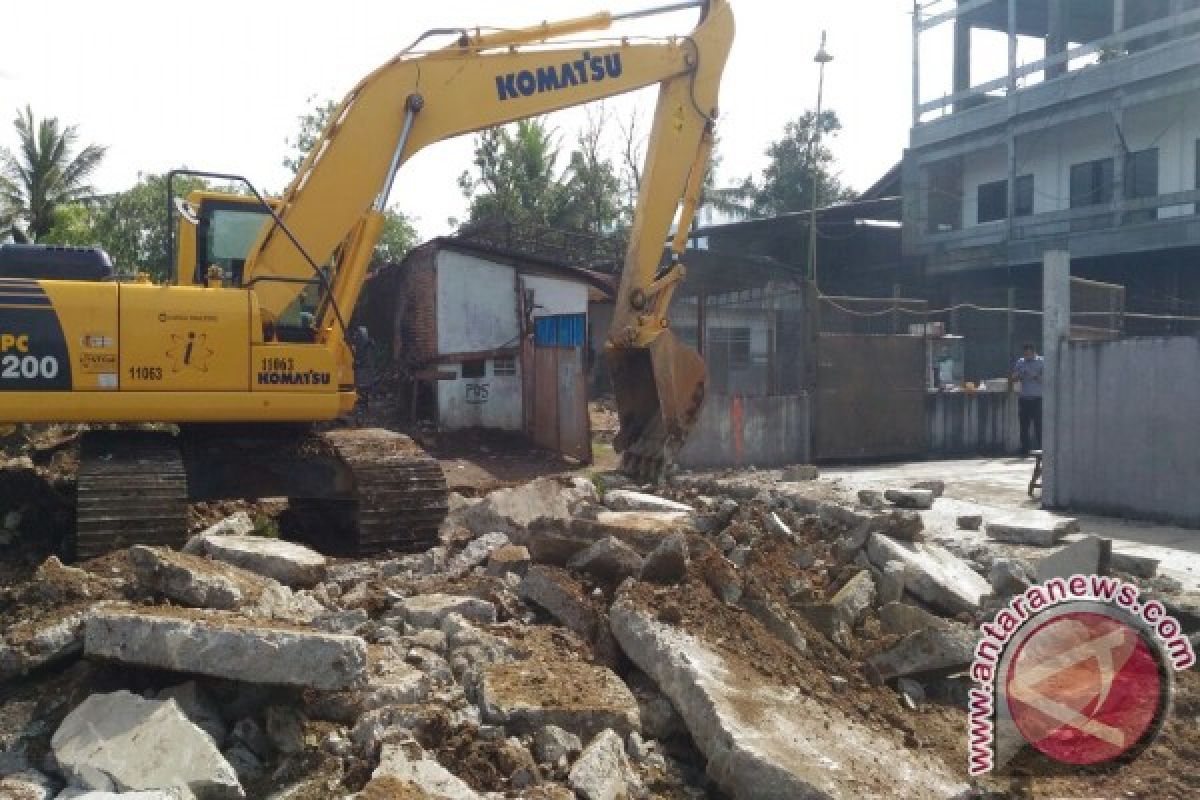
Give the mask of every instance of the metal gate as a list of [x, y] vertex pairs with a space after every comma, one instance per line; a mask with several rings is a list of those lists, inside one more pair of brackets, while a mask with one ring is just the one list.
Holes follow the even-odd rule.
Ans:
[[533, 405], [531, 417], [532, 437], [537, 444], [586, 463], [591, 463], [590, 421], [588, 415], [583, 349], [579, 347], [540, 346], [534, 348], [534, 377]]
[[814, 432], [814, 458], [821, 460], [862, 460], [922, 456], [926, 450], [925, 397], [926, 391], [925, 338], [912, 336], [823, 334], [819, 337]]

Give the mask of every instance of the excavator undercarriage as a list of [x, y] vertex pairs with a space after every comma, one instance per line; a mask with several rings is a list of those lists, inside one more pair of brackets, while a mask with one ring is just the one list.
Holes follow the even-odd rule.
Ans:
[[88, 559], [136, 543], [182, 547], [188, 535], [187, 512], [189, 502], [288, 497], [290, 506], [284, 521], [290, 534], [329, 554], [356, 556], [423, 551], [436, 544], [438, 529], [447, 512], [447, 486], [441, 467], [407, 436], [383, 429], [343, 429], [320, 432], [309, 426], [269, 425], [250, 426], [190, 425], [175, 431], [96, 430], [84, 434], [80, 443], [75, 556]]

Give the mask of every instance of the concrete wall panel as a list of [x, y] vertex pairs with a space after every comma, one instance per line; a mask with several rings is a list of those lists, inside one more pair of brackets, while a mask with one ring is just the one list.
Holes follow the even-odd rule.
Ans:
[[516, 345], [518, 337], [518, 329], [515, 275], [512, 267], [448, 250], [438, 252], [437, 273], [437, 288], [438, 352], [442, 354], [480, 352]]
[[1200, 472], [1200, 428], [1192, 416], [1200, 389], [1200, 340], [1190, 337], [1124, 339], [1116, 342], [1072, 342], [1067, 348], [1060, 379], [1060, 427], [1052, 444], [1056, 449], [1055, 483], [1048, 498], [1061, 507], [1200, 526], [1200, 493], [1195, 489]]
[[811, 418], [808, 394], [776, 396], [709, 395], [702, 409], [699, 420], [678, 458], [680, 465], [686, 468], [708, 468], [742, 466], [768, 467], [810, 462]]
[[1020, 446], [1016, 394], [1004, 392], [980, 393], [975, 394], [938, 392], [927, 395], [926, 414], [930, 457], [942, 457], [1004, 455], [1017, 453]]

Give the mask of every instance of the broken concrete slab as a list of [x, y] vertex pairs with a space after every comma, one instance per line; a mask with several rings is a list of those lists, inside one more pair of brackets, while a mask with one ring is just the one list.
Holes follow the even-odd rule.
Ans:
[[368, 646], [368, 661], [366, 685], [363, 689], [323, 692], [309, 692], [306, 712], [314, 718], [351, 725], [369, 711], [392, 705], [412, 705], [426, 702], [432, 693], [431, 679], [425, 672], [407, 661], [405, 649], [390, 645], [374, 644]]
[[413, 740], [399, 743], [386, 743], [382, 746], [379, 764], [373, 773], [371, 779], [360, 794], [361, 798], [410, 797], [426, 797], [438, 800], [480, 800], [481, 796], [463, 781], [440, 765], [437, 760], [430, 756]]
[[587, 746], [571, 769], [568, 778], [568, 784], [582, 800], [621, 800], [637, 793], [640, 788], [640, 779], [627, 758], [623, 738], [612, 730], [605, 730], [595, 737]]
[[894, 510], [875, 516], [869, 524], [868, 529], [871, 533], [882, 533], [896, 540], [910, 542], [920, 542], [925, 540], [923, 519], [918, 512], [910, 510]]
[[986, 533], [991, 538], [1004, 543], [1040, 546], [1052, 546], [1065, 536], [1079, 531], [1079, 523], [1077, 519], [1060, 517], [1044, 512], [1029, 512], [1029, 513], [993, 520], [986, 525]]
[[489, 575], [501, 577], [510, 572], [522, 577], [527, 573], [532, 561], [530, 551], [526, 546], [507, 544], [491, 552], [488, 558], [487, 571]]
[[900, 508], [920, 510], [926, 510], [932, 508], [934, 499], [934, 493], [927, 489], [889, 489], [884, 492], [884, 496], [887, 501]]
[[125, 690], [108, 694], [93, 694], [68, 714], [52, 737], [51, 744], [56, 761], [72, 786], [107, 791], [183, 788], [196, 797], [220, 800], [245, 797], [233, 768], [226, 762], [209, 736], [185, 717], [174, 701], [147, 700]]
[[679, 512], [612, 511], [603, 511], [596, 514], [594, 519], [581, 517], [573, 519], [570, 526], [570, 533], [593, 542], [610, 536], [617, 538], [641, 554], [649, 553], [667, 536], [677, 533], [691, 534], [698, 532], [693, 513]]
[[867, 509], [876, 510], [882, 510], [885, 506], [885, 501], [882, 492], [877, 490], [864, 489], [857, 492], [857, 496], [859, 504]]
[[434, 593], [405, 598], [397, 604], [403, 611], [407, 622], [417, 628], [438, 628], [449, 614], [458, 614], [469, 620], [482, 624], [492, 624], [496, 622], [497, 614], [495, 606], [488, 601], [475, 597]]
[[749, 580], [740, 602], [772, 635], [798, 652], [806, 652], [807, 642], [803, 634], [791, 620], [785, 609], [773, 601], [769, 593], [760, 584]]
[[606, 610], [586, 595], [581, 584], [563, 569], [539, 565], [531, 568], [518, 588], [518, 593], [524, 598], [545, 610], [561, 624], [591, 644], [598, 659], [607, 665], [615, 665], [619, 658], [619, 651], [610, 631]]
[[945, 491], [945, 481], [937, 479], [925, 480], [914, 482], [909, 488], [919, 490], [927, 490], [931, 492], [935, 499], [943, 496]]
[[672, 512], [692, 513], [693, 509], [686, 504], [660, 497], [656, 495], [622, 489], [616, 489], [605, 492], [602, 503], [608, 508], [615, 511]]
[[966, 787], [953, 771], [931, 754], [911, 751], [878, 736], [875, 731], [795, 689], [740, 676], [713, 648], [696, 638], [658, 620], [652, 611], [638, 608], [626, 596], [619, 596], [611, 611], [615, 635], [632, 661], [649, 674], [680, 712], [699, 750], [707, 757], [707, 774], [735, 800], [791, 800], [808, 797], [867, 797], [881, 794], [872, 777], [883, 773], [912, 796], [950, 797]]
[[1040, 559], [1036, 565], [1036, 577], [1039, 584], [1055, 577], [1069, 578], [1074, 575], [1105, 575], [1109, 574], [1112, 551], [1112, 540], [1089, 535], [1078, 542], [1071, 543], [1057, 552]]
[[50, 800], [56, 796], [49, 780], [37, 773], [25, 772], [0, 777], [0, 798], [7, 800]]
[[573, 523], [569, 520], [538, 520], [519, 538], [529, 551], [533, 563], [563, 566], [576, 554], [594, 543], [598, 537], [588, 533], [578, 533], [573, 530]]
[[1007, 598], [1026, 591], [1034, 582], [1033, 571], [1022, 560], [1010, 558], [995, 558], [988, 570], [988, 580], [997, 598]]
[[637, 702], [623, 681], [611, 669], [576, 661], [520, 661], [515, 663], [490, 665], [483, 669], [480, 689], [479, 704], [486, 722], [503, 725], [511, 732], [532, 733], [546, 725], [555, 725], [586, 740], [609, 727], [622, 735], [641, 728]]
[[891, 560], [905, 564], [905, 585], [907, 590], [925, 602], [950, 613], [977, 610], [991, 589], [987, 581], [973, 570], [963, 561], [945, 549], [933, 543], [908, 543], [898, 542], [882, 534], [872, 534], [867, 544], [867, 555], [873, 565], [880, 569]]
[[572, 513], [572, 502], [578, 503], [580, 499], [578, 492], [572, 493], [557, 481], [550, 478], [541, 478], [520, 486], [491, 492], [480, 501], [462, 512], [461, 518], [463, 525], [478, 535], [493, 532], [507, 533], [516, 543], [523, 544], [522, 534], [535, 521], [544, 519], [567, 521]]
[[639, 574], [643, 565], [643, 559], [639, 553], [616, 537], [610, 536], [597, 542], [576, 554], [568, 562], [567, 567], [572, 570], [585, 573], [600, 581], [615, 584]]
[[674, 584], [684, 580], [689, 561], [687, 540], [683, 534], [671, 534], [663, 539], [657, 547], [645, 558], [640, 575], [640, 580], [663, 584]]
[[877, 601], [881, 605], [900, 601], [904, 593], [906, 569], [903, 563], [898, 561], [888, 561], [880, 568], [880, 575], [877, 587]]
[[854, 627], [874, 603], [876, 596], [876, 587], [870, 572], [866, 570], [862, 570], [855, 575], [830, 599], [830, 603], [836, 610], [849, 627]]
[[1113, 551], [1110, 555], [1110, 570], [1148, 579], [1156, 576], [1160, 562], [1158, 558]]
[[562, 758], [572, 758], [582, 751], [583, 746], [580, 737], [554, 725], [545, 725], [538, 729], [533, 737], [533, 751], [539, 762], [546, 764], [555, 764]]
[[227, 563], [164, 548], [135, 545], [129, 549], [129, 558], [142, 589], [189, 607], [239, 611], [250, 616], [308, 619], [323, 610], [316, 602], [306, 602], [276, 580]]
[[227, 729], [219, 708], [213, 699], [193, 680], [160, 690], [155, 698], [161, 701], [173, 700], [179, 708], [191, 722], [209, 734], [218, 748], [223, 747], [227, 734]]
[[917, 631], [908, 635], [889, 650], [871, 657], [866, 662], [867, 674], [874, 682], [885, 682], [897, 677], [964, 669], [972, 660], [977, 637], [975, 632], [963, 625], [938, 627]]
[[882, 630], [886, 633], [898, 635], [906, 635], [913, 632], [927, 629], [948, 627], [958, 623], [936, 615], [922, 608], [904, 602], [890, 602], [882, 605], [877, 612]]
[[360, 685], [365, 679], [367, 644], [359, 637], [317, 632], [277, 622], [258, 622], [223, 612], [173, 609], [164, 607], [144, 608], [108, 606], [95, 609], [85, 623], [84, 653], [87, 657], [140, 666], [200, 674], [253, 683], [278, 684], [325, 689], [343, 689]]
[[34, 670], [47, 665], [77, 656], [83, 651], [83, 635], [85, 622], [90, 612], [90, 606], [66, 611], [51, 612], [32, 619], [17, 621], [0, 634], [0, 682], [25, 675]]
[[235, 534], [221, 535], [204, 533], [192, 538], [184, 549], [185, 553], [207, 556], [273, 579], [289, 587], [313, 587], [324, 579], [327, 561], [323, 555], [305, 546], [287, 541], [257, 536]]
[[475, 567], [484, 564], [495, 550], [510, 544], [509, 536], [501, 532], [493, 532], [482, 535], [468, 543], [465, 548], [451, 559], [447, 565], [447, 571], [452, 575], [463, 575]]
[[198, 536], [221, 535], [250, 535], [255, 529], [254, 521], [246, 511], [238, 511], [203, 530]]

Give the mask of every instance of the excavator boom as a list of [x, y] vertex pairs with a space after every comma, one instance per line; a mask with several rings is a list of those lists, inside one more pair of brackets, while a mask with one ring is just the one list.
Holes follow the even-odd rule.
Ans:
[[[448, 499], [441, 468], [406, 437], [389, 431], [312, 431], [311, 423], [340, 418], [356, 406], [354, 359], [347, 331], [400, 169], [418, 150], [439, 140], [656, 85], [659, 95], [607, 349], [616, 387], [627, 468], [644, 477], [657, 477], [685, 437], [703, 397], [704, 364], [668, 331], [668, 306], [684, 271], [680, 263], [711, 148], [719, 80], [733, 40], [733, 16], [726, 0], [694, 0], [622, 15], [604, 13], [522, 29], [434, 31], [363, 79], [340, 104], [284, 194], [276, 199], [193, 192], [170, 211], [179, 217], [174, 285], [116, 281], [104, 252], [0, 248], [0, 422], [171, 423], [179, 429], [92, 431], [82, 441], [77, 497], [77, 547], [83, 556], [134, 543], [180, 544], [187, 501], [287, 495], [298, 526], [327, 537], [322, 549], [355, 553], [422, 549], [434, 544]], [[578, 40], [629, 17], [701, 7], [701, 21], [686, 37]], [[432, 38], [448, 36], [451, 42], [437, 49], [416, 50]], [[677, 229], [668, 264], [662, 254], [673, 223]]]
[[[606, 352], [615, 383], [628, 471], [647, 479], [659, 476], [695, 421], [704, 393], [704, 367], [700, 357], [668, 331], [668, 306], [685, 269], [677, 262], [686, 242], [711, 151], [720, 79], [734, 35], [733, 15], [726, 0], [677, 3], [621, 16], [605, 13], [523, 29], [488, 33], [459, 31], [455, 43], [434, 52], [404, 52], [368, 76], [346, 96], [281, 199], [278, 213], [283, 225], [267, 226], [246, 261], [246, 279], [255, 283], [264, 318], [279, 315], [294, 301], [313, 265], [335, 261], [333, 288], [319, 327], [333, 340], [342, 332], [334, 317], [347, 318], [361, 288], [367, 263], [399, 168], [419, 149], [446, 138], [655, 85], [660, 90]], [[688, 36], [644, 43], [620, 39], [556, 48], [553, 38], [607, 28], [616, 20], [689, 7], [703, 8], [701, 22]], [[671, 263], [663, 268], [663, 246], [676, 223]]]

